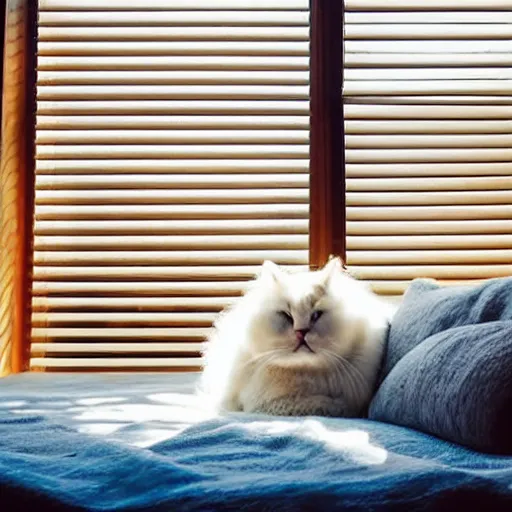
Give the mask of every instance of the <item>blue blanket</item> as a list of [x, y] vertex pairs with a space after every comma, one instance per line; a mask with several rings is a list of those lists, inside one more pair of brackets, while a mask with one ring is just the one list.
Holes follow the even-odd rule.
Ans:
[[177, 435], [143, 448], [102, 437], [85, 434], [46, 415], [20, 411], [15, 414], [4, 406], [0, 411], [0, 510], [5, 511], [76, 511], [80, 510], [133, 511], [151, 510], [160, 511], [252, 510], [285, 511], [310, 510], [366, 510], [377, 511], [450, 510], [467, 507], [491, 511], [512, 510], [512, 458], [480, 454], [409, 429], [366, 420], [330, 419], [283, 419], [258, 416], [233, 415], [197, 423]]

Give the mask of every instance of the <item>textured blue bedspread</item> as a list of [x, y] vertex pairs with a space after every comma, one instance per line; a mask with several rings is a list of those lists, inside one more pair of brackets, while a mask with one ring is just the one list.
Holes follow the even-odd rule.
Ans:
[[[291, 511], [302, 510], [452, 510], [457, 506], [489, 511], [512, 510], [512, 457], [490, 456], [474, 452], [409, 429], [364, 420], [290, 419], [237, 415], [193, 422], [174, 435], [162, 436], [155, 443], [131, 443], [126, 440], [139, 430], [161, 429], [171, 419], [164, 414], [173, 406], [162, 403], [158, 415], [149, 401], [141, 402], [140, 397], [158, 399], [147, 390], [150, 384], [155, 389], [162, 383], [146, 382], [139, 394], [135, 385], [129, 397], [104, 386], [68, 401], [69, 416], [54, 413], [67, 390], [42, 406], [35, 391], [25, 391], [8, 378], [9, 386], [0, 387], [0, 511], [35, 510], [110, 510], [114, 511], [245, 510]], [[121, 418], [125, 436], [94, 435], [80, 427], [79, 420], [94, 411], [100, 419], [95, 427], [112, 423], [124, 411], [140, 411], [129, 420]], [[125, 408], [100, 405], [110, 395], [118, 401], [125, 399]], [[151, 411], [148, 423], [137, 417], [143, 410]], [[182, 404], [184, 395], [176, 392], [169, 395]], [[43, 395], [44, 386], [38, 382], [39, 392]]]

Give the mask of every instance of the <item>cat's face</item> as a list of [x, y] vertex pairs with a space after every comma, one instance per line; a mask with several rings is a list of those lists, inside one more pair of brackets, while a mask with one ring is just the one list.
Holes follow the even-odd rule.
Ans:
[[333, 259], [320, 271], [288, 274], [272, 263], [266, 261], [254, 292], [255, 301], [254, 312], [249, 326], [252, 349], [255, 354], [276, 351], [272, 361], [281, 364], [289, 365], [300, 364], [319, 365], [327, 359], [332, 360], [333, 354], [344, 356], [350, 348], [346, 342], [347, 337], [343, 335], [343, 305], [340, 301], [339, 293], [334, 293], [344, 279], [351, 279], [342, 275], [342, 268], [339, 260]]

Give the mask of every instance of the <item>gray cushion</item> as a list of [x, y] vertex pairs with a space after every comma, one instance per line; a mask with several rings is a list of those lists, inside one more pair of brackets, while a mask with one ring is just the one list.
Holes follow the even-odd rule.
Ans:
[[492, 280], [478, 286], [441, 288], [433, 281], [419, 280], [412, 283], [390, 327], [386, 357], [383, 365], [382, 382], [370, 406], [369, 418], [411, 427], [481, 451], [504, 453], [512, 453], [512, 278]]

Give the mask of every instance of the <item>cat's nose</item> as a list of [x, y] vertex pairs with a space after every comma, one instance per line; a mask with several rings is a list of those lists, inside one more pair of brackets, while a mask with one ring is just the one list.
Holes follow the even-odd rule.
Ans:
[[296, 337], [299, 342], [303, 342], [307, 333], [309, 332], [309, 329], [305, 328], [307, 329], [303, 329], [295, 330]]

